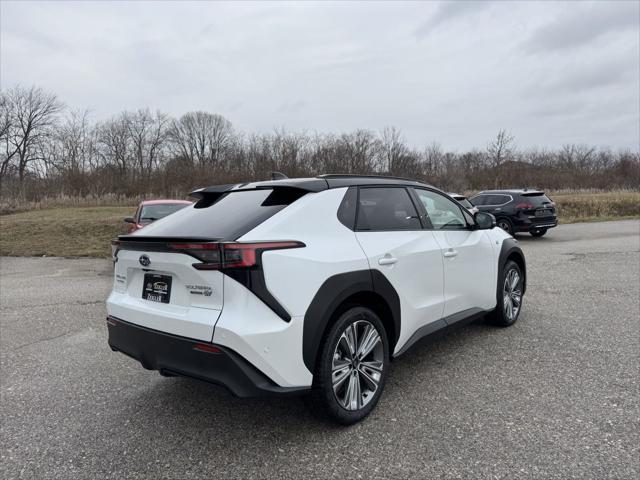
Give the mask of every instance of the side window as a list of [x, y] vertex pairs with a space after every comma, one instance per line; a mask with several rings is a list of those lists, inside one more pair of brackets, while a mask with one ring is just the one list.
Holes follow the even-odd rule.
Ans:
[[485, 195], [478, 195], [476, 196], [472, 197], [468, 200], [475, 206], [481, 206], [485, 204], [487, 196]]
[[406, 188], [380, 187], [369, 188], [365, 187], [359, 189], [359, 199], [357, 221], [357, 229], [367, 231], [412, 230], [421, 230], [421, 225], [418, 214]]
[[510, 201], [510, 197], [506, 195], [502, 195], [498, 194], [499, 195], [492, 195], [488, 196], [487, 203], [486, 201], [485, 205], [500, 206], [509, 202]]
[[354, 230], [355, 226], [357, 196], [357, 187], [350, 187], [345, 194], [337, 212], [338, 220], [349, 229]]
[[467, 223], [461, 209], [458, 205], [447, 198], [435, 192], [419, 189], [415, 189], [416, 194], [425, 208], [429, 219], [435, 230], [459, 230], [467, 228]]

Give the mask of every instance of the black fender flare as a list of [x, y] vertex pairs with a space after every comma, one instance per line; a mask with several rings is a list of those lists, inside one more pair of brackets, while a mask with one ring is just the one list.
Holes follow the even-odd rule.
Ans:
[[314, 372], [318, 351], [322, 342], [324, 333], [338, 307], [348, 298], [357, 294], [375, 293], [385, 301], [390, 310], [394, 327], [393, 338], [388, 338], [392, 350], [400, 333], [400, 302], [398, 294], [387, 278], [379, 270], [360, 270], [333, 275], [325, 280], [312, 300], [304, 316], [303, 335], [303, 360], [309, 371]]
[[508, 258], [512, 256], [517, 256], [520, 261], [519, 261], [523, 275], [523, 288], [522, 293], [526, 293], [527, 277], [525, 256], [516, 239], [512, 238], [508, 238], [503, 241], [500, 252], [498, 261], [498, 265], [497, 280], [498, 278], [497, 299], [499, 303], [500, 299], [500, 291], [499, 287], [501, 284], [501, 275]]

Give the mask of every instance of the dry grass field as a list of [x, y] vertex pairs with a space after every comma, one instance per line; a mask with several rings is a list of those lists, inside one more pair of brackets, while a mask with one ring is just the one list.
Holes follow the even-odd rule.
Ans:
[[[124, 232], [125, 226], [123, 218], [134, 213], [135, 207], [123, 205], [109, 206], [76, 206], [71, 201], [69, 206], [63, 207], [47, 208], [47, 204], [35, 206], [35, 209], [0, 215], [0, 254], [11, 256], [74, 256], [105, 257], [110, 255], [110, 240]], [[640, 218], [640, 192], [626, 191], [622, 192], [561, 192], [551, 193], [550, 197], [556, 202], [561, 223], [569, 223], [589, 221], [599, 221], [630, 218]]]
[[619, 192], [558, 192], [549, 194], [552, 200], [556, 202], [560, 223], [570, 223], [590, 221], [601, 221], [640, 217], [640, 191], [623, 191]]
[[116, 206], [114, 207], [79, 207], [40, 209], [0, 216], [0, 254], [4, 256], [40, 256], [105, 257], [110, 255], [110, 240], [125, 231], [124, 217], [132, 215], [136, 207]]

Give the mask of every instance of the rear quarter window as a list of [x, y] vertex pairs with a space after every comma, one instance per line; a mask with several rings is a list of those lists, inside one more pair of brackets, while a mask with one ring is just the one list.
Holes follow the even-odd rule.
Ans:
[[257, 190], [236, 191], [225, 194], [212, 205], [206, 202], [198, 202], [193, 206], [189, 206], [134, 233], [137, 236], [200, 238], [223, 240], [235, 240], [251, 230], [292, 203], [305, 193], [300, 191], [293, 195], [289, 192], [282, 192], [278, 189], [259, 189]]
[[541, 193], [536, 194], [525, 194], [521, 195], [522, 200], [527, 203], [534, 205], [534, 207], [539, 207], [548, 204], [553, 203], [545, 194]]
[[513, 199], [510, 196], [501, 194], [498, 194], [494, 195], [488, 195], [488, 197], [484, 204], [485, 205], [503, 205], [510, 202]]

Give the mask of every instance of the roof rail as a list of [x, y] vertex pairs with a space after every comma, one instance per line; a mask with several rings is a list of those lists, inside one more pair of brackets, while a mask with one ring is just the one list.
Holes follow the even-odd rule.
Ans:
[[389, 179], [407, 181], [421, 183], [419, 180], [402, 177], [388, 175], [362, 174], [323, 174], [318, 176], [318, 178], [368, 178]]

